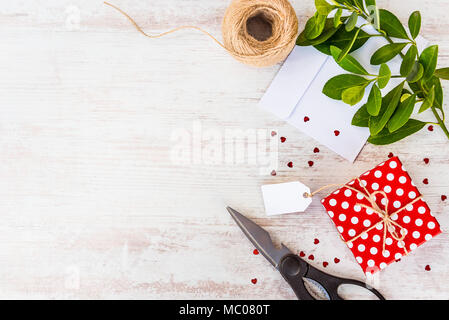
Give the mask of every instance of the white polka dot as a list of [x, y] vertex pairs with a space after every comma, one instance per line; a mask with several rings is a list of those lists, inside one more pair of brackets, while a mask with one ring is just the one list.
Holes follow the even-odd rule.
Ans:
[[417, 195], [416, 194], [414, 191], [410, 191], [408, 195], [410, 199], [415, 199]]
[[409, 246], [410, 250], [415, 250], [417, 247], [418, 246], [414, 243], [410, 244], [410, 248]]
[[367, 208], [366, 211], [366, 213], [369, 215], [371, 215], [375, 212], [371, 209]]
[[352, 224], [357, 224], [359, 221], [360, 220], [356, 217], [352, 217], [351, 220]]
[[417, 239], [421, 236], [420, 235], [419, 231], [414, 231], [412, 234], [413, 238]]
[[337, 228], [340, 233], [343, 233], [344, 232], [344, 228], [342, 226], [338, 226]]
[[342, 206], [343, 209], [345, 209], [349, 208], [349, 203], [345, 201], [346, 202], [343, 202], [341, 206]]
[[394, 213], [396, 214], [391, 215], [390, 217], [393, 221], [397, 221], [398, 219], [398, 214]]
[[370, 259], [370, 261], [369, 259], [367, 263], [369, 267], [373, 267], [375, 264], [374, 260]]
[[355, 205], [354, 207], [354, 211], [359, 212], [361, 211], [362, 207], [358, 205]]
[[362, 180], [361, 179], [360, 184], [362, 187], [366, 187], [367, 186], [367, 182], [364, 180]]
[[414, 206], [410, 204], [406, 206], [406, 210], [408, 211], [412, 211], [414, 207], [412, 207]]
[[363, 221], [363, 225], [366, 227], [370, 227], [371, 225], [371, 221], [367, 219]]
[[357, 262], [360, 264], [364, 261], [363, 260], [361, 257], [356, 257]]
[[371, 186], [373, 190], [378, 190], [379, 188], [379, 184], [377, 183], [373, 183]]
[[370, 171], [368, 171], [364, 173], [363, 176], [366, 176], [370, 174]]
[[328, 215], [332, 218], [334, 217], [334, 215], [333, 211], [328, 211]]
[[393, 206], [396, 208], [400, 208], [401, 206], [401, 202], [399, 201], [394, 201]]
[[346, 220], [346, 215], [344, 214], [340, 214], [339, 216], [339, 220], [343, 222], [344, 221]]
[[402, 220], [403, 220], [404, 223], [409, 223], [411, 220], [409, 216], [404, 216]]
[[352, 242], [348, 242], [347, 245], [349, 248], [353, 248], [353, 243]]
[[376, 178], [380, 178], [382, 176], [382, 172], [379, 170], [375, 171], [375, 174], [374, 174]]
[[381, 203], [384, 207], [385, 206], [387, 205], [387, 198], [382, 198]]
[[330, 198], [329, 203], [331, 206], [335, 206], [337, 203], [338, 202], [334, 199], [331, 199]]
[[402, 256], [402, 254], [400, 253], [396, 253], [395, 256], [396, 261], [397, 260], [401, 258]]
[[381, 269], [383, 269], [388, 265], [386, 263], [382, 262], [383, 263], [379, 263], [381, 264], [379, 265]]
[[431, 239], [432, 239], [432, 235], [430, 234], [426, 234], [425, 236], [425, 240], [428, 241]]
[[354, 237], [356, 233], [354, 229], [350, 229], [348, 232], [349, 236]]
[[402, 176], [399, 178], [399, 182], [402, 184], [405, 184], [407, 180], [408, 179], [404, 176]]
[[421, 226], [423, 225], [423, 220], [421, 219], [416, 219], [415, 222], [416, 226], [420, 227]]
[[388, 173], [390, 174], [387, 174], [387, 180], [392, 181], [394, 180], [394, 175], [392, 173]]
[[358, 192], [356, 196], [358, 200], [360, 200], [364, 199], [364, 195], [363, 194], [359, 192], [359, 194]]
[[384, 250], [382, 253], [383, 256], [387, 258], [388, 257], [390, 256], [390, 252], [388, 250]]
[[365, 246], [362, 244], [361, 243], [358, 247], [358, 251], [363, 252], [365, 251]]
[[374, 235], [373, 237], [373, 241], [377, 243], [378, 242], [380, 241], [380, 236], [378, 235]]
[[370, 252], [372, 255], [376, 255], [378, 253], [378, 249], [374, 247], [373, 246], [370, 250]]
[[347, 197], [350, 197], [352, 194], [351, 190], [347, 189], [344, 191], [344, 195]]
[[385, 242], [387, 246], [388, 245], [390, 245], [394, 242], [393, 241], [391, 238], [387, 238]]
[[383, 162], [377, 166], [380, 167], [384, 165], [385, 163], [386, 162]]
[[340, 190], [336, 190], [336, 191], [332, 193], [335, 195], [339, 194]]
[[392, 168], [393, 169], [397, 167], [397, 162], [393, 161], [391, 161], [389, 165], [391, 169]]
[[402, 241], [398, 241], [397, 244], [398, 247], [402, 249], [403, 247], [404, 249], [404, 242]]
[[428, 228], [432, 230], [433, 229], [434, 229], [436, 225], [435, 224], [435, 223], [431, 221], [431, 223], [430, 221], [427, 225]]
[[392, 189], [391, 187], [387, 185], [387, 186], [384, 187], [384, 191], [387, 193], [390, 193]]
[[368, 234], [365, 232], [364, 231], [361, 235], [361, 237], [364, 241], [365, 240], [368, 238]]
[[424, 214], [426, 211], [425, 207], [422, 206], [418, 208], [418, 212], [421, 214]]
[[408, 230], [406, 229], [400, 229], [401, 236], [402, 235], [407, 235], [408, 234]]
[[376, 225], [376, 229], [378, 230], [382, 230], [383, 228], [383, 223], [380, 223]]
[[404, 190], [402, 188], [398, 188], [396, 191], [396, 193], [398, 196], [402, 196], [404, 194]]

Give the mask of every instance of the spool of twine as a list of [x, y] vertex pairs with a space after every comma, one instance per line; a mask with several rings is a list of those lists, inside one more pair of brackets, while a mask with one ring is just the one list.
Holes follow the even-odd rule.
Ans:
[[196, 26], [181, 26], [163, 33], [156, 35], [151, 35], [144, 32], [138, 24], [127, 14], [119, 8], [109, 3], [104, 3], [114, 8], [127, 17], [140, 33], [150, 38], [159, 38], [183, 29], [195, 29], [207, 35], [232, 55], [237, 60], [245, 64], [260, 67], [265, 67], [274, 65], [286, 59], [289, 54], [295, 45], [298, 32], [298, 22], [296, 14], [288, 0], [233, 0], [231, 4], [226, 11], [222, 26], [223, 44], [208, 32]]

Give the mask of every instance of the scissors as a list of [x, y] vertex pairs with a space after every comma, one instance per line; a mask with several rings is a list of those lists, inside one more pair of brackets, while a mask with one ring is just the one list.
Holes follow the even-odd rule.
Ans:
[[315, 268], [302, 259], [297, 255], [293, 254], [287, 247], [282, 244], [280, 249], [275, 247], [268, 232], [261, 227], [232, 208], [227, 207], [227, 209], [237, 224], [252, 243], [259, 251], [281, 274], [291, 287], [299, 300], [317, 300], [307, 289], [303, 279], [308, 279], [315, 284], [317, 283], [326, 298], [330, 300], [343, 300], [338, 293], [339, 287], [343, 285], [352, 285], [359, 286], [371, 292], [381, 300], [386, 300], [378, 291], [373, 288], [369, 287], [364, 283], [360, 281], [336, 277], [323, 272]]

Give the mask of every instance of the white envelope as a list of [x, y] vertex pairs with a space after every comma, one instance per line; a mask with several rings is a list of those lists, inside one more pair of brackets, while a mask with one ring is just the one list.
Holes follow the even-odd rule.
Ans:
[[[302, 47], [296, 46], [281, 68], [260, 102], [261, 107], [271, 112], [329, 148], [349, 161], [354, 162], [370, 135], [368, 128], [362, 128], [351, 125], [352, 118], [359, 108], [366, 102], [371, 86], [368, 87], [364, 98], [357, 106], [350, 106], [340, 101], [334, 100], [321, 93], [326, 81], [337, 75], [347, 73], [330, 57], [311, 47]], [[363, 47], [351, 53], [365, 68], [369, 73], [378, 74], [379, 66], [372, 66], [369, 60], [375, 51], [389, 42], [382, 37], [371, 37]], [[402, 59], [398, 56], [388, 63], [393, 75], [399, 74]], [[391, 79], [389, 84], [383, 91], [383, 95], [399, 84], [403, 79]], [[420, 36], [417, 40], [419, 49], [424, 48], [428, 43]], [[377, 33], [372, 27], [366, 27], [362, 29], [371, 34]]]

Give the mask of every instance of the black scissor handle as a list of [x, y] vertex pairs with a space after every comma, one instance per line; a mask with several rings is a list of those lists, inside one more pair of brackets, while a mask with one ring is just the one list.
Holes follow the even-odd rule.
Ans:
[[286, 255], [280, 263], [279, 270], [282, 275], [292, 288], [297, 296], [301, 300], [312, 300], [314, 299], [306, 288], [304, 282], [304, 277], [315, 281], [322, 286], [329, 296], [330, 300], [343, 300], [338, 294], [338, 288], [342, 285], [346, 284], [359, 286], [371, 292], [381, 300], [385, 300], [385, 298], [375, 289], [368, 286], [364, 283], [360, 281], [350, 279], [346, 279], [333, 276], [319, 270], [313, 267], [299, 257], [293, 254], [291, 255]]

